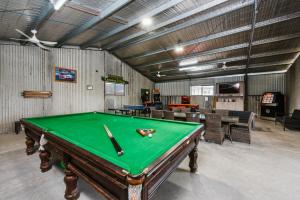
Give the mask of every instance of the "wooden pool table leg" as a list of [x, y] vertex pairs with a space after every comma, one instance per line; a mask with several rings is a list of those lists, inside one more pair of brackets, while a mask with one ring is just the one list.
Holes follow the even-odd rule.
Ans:
[[65, 170], [65, 174], [64, 181], [66, 185], [65, 195], [65, 199], [70, 200], [77, 200], [79, 198], [80, 194], [77, 187], [78, 176], [72, 172], [72, 171], [67, 168]]
[[77, 187], [78, 176], [72, 171], [70, 170], [69, 165], [71, 158], [69, 155], [65, 154], [63, 156], [63, 161], [65, 168], [65, 174], [64, 181], [66, 186], [65, 195], [65, 199], [70, 200], [76, 200], [79, 198], [80, 194]]
[[34, 147], [35, 141], [31, 138], [28, 136], [26, 136], [26, 143], [25, 141], [26, 147], [26, 151], [27, 155], [32, 155], [34, 152]]
[[40, 168], [43, 173], [46, 172], [52, 168], [52, 165], [50, 163], [50, 156], [51, 156], [50, 152], [46, 151], [47, 150], [44, 150], [40, 151], [40, 152], [39, 156], [41, 160]]
[[194, 173], [197, 171], [198, 166], [197, 162], [198, 154], [198, 147], [199, 139], [196, 139], [195, 143], [195, 147], [193, 149], [189, 154], [190, 161], [189, 164], [190, 170], [193, 174]]

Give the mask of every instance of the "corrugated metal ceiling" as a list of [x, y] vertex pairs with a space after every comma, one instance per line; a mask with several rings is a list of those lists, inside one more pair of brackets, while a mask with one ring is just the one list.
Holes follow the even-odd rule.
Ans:
[[[97, 13], [110, 13], [107, 17], [94, 25], [67, 38], [64, 44], [87, 47], [109, 48], [111, 52], [151, 79], [156, 81], [171, 80], [194, 77], [189, 75], [192, 72], [178, 72], [178, 64], [180, 59], [194, 56], [201, 62], [213, 61], [219, 67], [225, 59], [228, 66], [246, 63], [248, 51], [249, 34], [251, 30], [252, 17], [254, 10], [254, 2], [258, 1], [258, 9], [254, 39], [251, 55], [255, 57], [250, 60], [253, 64], [268, 63], [273, 66], [258, 67], [250, 70], [258, 72], [267, 70], [284, 69], [287, 65], [278, 66], [287, 60], [294, 60], [300, 47], [300, 1], [290, 0], [158, 0], [134, 0], [129, 3], [124, 0], [72, 0], [58, 11], [48, 11], [49, 16], [43, 18], [38, 27], [38, 38], [44, 40], [59, 41], [67, 35], [84, 26], [97, 17]], [[20, 34], [15, 31], [16, 28], [27, 32], [35, 27], [35, 23], [47, 10], [48, 1], [42, 0], [1, 0], [0, 5], [0, 40], [8, 40], [13, 37], [20, 38]], [[141, 26], [138, 19], [151, 14], [154, 24], [148, 28]], [[179, 43], [186, 45], [183, 53], [174, 53], [174, 46]], [[158, 79], [153, 77], [158, 70], [169, 75]], [[116, 4], [124, 2], [124, 6], [117, 10], [110, 9]], [[224, 70], [220, 72], [210, 71], [214, 75], [220, 75], [225, 73]], [[76, 4], [79, 9], [70, 6], [71, 3]], [[237, 73], [231, 69], [226, 74]], [[208, 76], [209, 72], [200, 76]], [[233, 61], [229, 60], [234, 57]]]

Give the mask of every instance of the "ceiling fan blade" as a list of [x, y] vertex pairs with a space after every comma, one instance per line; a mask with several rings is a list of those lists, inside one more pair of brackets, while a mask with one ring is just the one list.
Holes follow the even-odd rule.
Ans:
[[18, 29], [15, 30], [18, 32], [29, 39], [32, 38], [30, 37], [26, 34]]
[[48, 51], [51, 49], [45, 46], [40, 43], [36, 43], [38, 46], [45, 50], [49, 50]]
[[42, 43], [46, 45], [53, 46], [57, 44], [57, 42], [44, 41], [40, 40], [40, 43]]
[[21, 41], [30, 41], [27, 39], [23, 39], [13, 38], [9, 38], [10, 40]]

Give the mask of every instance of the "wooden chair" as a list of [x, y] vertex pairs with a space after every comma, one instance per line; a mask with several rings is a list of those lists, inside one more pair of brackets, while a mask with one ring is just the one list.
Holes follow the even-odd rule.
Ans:
[[163, 111], [164, 119], [173, 120], [174, 120], [174, 112], [172, 111]]
[[219, 144], [222, 144], [224, 140], [225, 136], [225, 130], [222, 126], [221, 121], [221, 116], [217, 114], [213, 113], [209, 114], [205, 114], [205, 119], [206, 119], [205, 123], [205, 127], [206, 131], [204, 136], [205, 140], [205, 141], [212, 142]]
[[229, 114], [229, 110], [226, 110], [219, 109], [215, 110], [215, 113], [222, 116], [228, 116]]
[[199, 114], [197, 113], [191, 112], [187, 112], [186, 115], [186, 121], [191, 122], [196, 122], [200, 123]]
[[151, 117], [153, 118], [162, 119], [163, 117], [163, 111], [161, 110], [152, 110], [151, 113]]
[[251, 142], [251, 136], [252, 122], [254, 119], [255, 115], [252, 111], [248, 120], [248, 123], [242, 123], [232, 124], [230, 127], [231, 136], [233, 141], [242, 142], [242, 143], [246, 143], [250, 144]]

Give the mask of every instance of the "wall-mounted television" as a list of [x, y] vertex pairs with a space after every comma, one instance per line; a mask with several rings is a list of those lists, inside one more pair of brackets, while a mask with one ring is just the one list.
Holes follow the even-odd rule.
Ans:
[[219, 86], [219, 94], [235, 94], [240, 93], [240, 83], [236, 82], [237, 83], [220, 83]]

